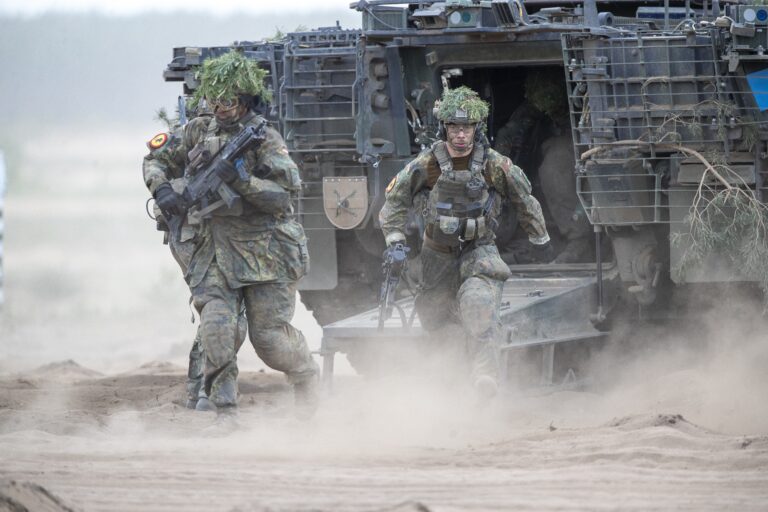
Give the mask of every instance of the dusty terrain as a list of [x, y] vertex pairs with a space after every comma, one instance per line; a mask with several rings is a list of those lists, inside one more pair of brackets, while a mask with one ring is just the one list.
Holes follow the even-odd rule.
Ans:
[[[634, 348], [631, 358], [614, 347], [594, 363], [600, 384], [581, 391], [512, 391], [492, 406], [479, 410], [446, 372], [367, 381], [342, 370], [332, 394], [326, 394], [317, 417], [305, 423], [294, 419], [289, 390], [279, 375], [264, 371], [247, 345], [241, 352], [241, 415], [236, 425], [218, 426], [211, 415], [182, 408], [185, 354], [194, 333], [184, 283], [143, 209], [146, 196], [138, 173], [144, 142], [158, 130], [151, 127], [84, 133], [75, 129], [50, 133], [25, 146], [5, 208], [4, 270], [6, 290], [0, 326], [0, 510], [14, 510], [9, 503], [25, 503], [30, 510], [129, 511], [141, 510], [274, 511], [653, 510], [768, 510], [768, 346], [763, 329], [744, 322], [729, 325], [714, 313], [707, 315], [706, 339], [686, 339], [685, 334]], [[321, 332], [302, 308], [295, 318], [316, 349]]]

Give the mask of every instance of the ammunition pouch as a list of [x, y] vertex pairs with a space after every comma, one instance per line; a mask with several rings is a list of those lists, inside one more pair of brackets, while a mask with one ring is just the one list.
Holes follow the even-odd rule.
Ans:
[[469, 218], [461, 218], [453, 216], [449, 216], [439, 215], [435, 224], [429, 226], [426, 232], [427, 236], [435, 243], [444, 247], [451, 248], [459, 247], [463, 243], [470, 242], [484, 237], [488, 232], [488, 224], [484, 216]]
[[475, 202], [468, 204], [454, 204], [438, 202], [435, 206], [436, 212], [435, 220], [428, 232], [434, 242], [449, 247], [457, 247], [462, 243], [479, 238], [486, 234], [486, 221], [483, 210], [484, 205], [480, 202]]

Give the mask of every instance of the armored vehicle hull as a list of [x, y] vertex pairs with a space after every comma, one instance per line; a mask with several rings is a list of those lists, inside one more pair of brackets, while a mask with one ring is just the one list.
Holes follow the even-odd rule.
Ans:
[[[525, 170], [544, 209], [560, 263], [594, 264], [594, 300], [591, 323], [604, 330], [614, 314], [668, 317], [685, 313], [687, 290], [733, 282], [759, 300], [768, 278], [758, 261], [767, 234], [763, 225], [768, 132], [764, 112], [768, 107], [768, 9], [760, 6], [669, 2], [667, 8], [652, 2], [585, 2], [517, 0], [422, 2], [368, 0], [351, 5], [362, 13], [362, 29], [326, 28], [290, 34], [277, 42], [240, 42], [221, 48], [177, 48], [164, 78], [184, 82], [185, 95], [196, 89], [195, 70], [206, 57], [226, 51], [240, 50], [266, 67], [275, 100], [264, 111], [282, 134], [303, 175], [304, 187], [296, 208], [310, 240], [311, 272], [300, 284], [302, 298], [323, 326], [375, 307], [378, 298], [383, 241], [377, 218], [386, 185], [411, 158], [436, 139], [437, 125], [431, 109], [444, 88], [468, 84], [491, 104], [486, 137]], [[511, 268], [538, 263], [525, 251], [524, 237], [511, 213], [497, 232], [497, 243]], [[415, 208], [407, 232], [412, 261], [407, 281], [418, 283], [418, 250], [423, 233], [423, 213]], [[739, 219], [738, 229], [724, 231], [707, 208], [726, 198], [719, 212], [727, 219]], [[734, 195], [743, 199], [754, 219], [742, 219], [730, 201]], [[615, 271], [605, 275], [601, 261], [612, 262]], [[758, 240], [745, 246], [744, 237]], [[547, 269], [561, 276], [565, 270]]]

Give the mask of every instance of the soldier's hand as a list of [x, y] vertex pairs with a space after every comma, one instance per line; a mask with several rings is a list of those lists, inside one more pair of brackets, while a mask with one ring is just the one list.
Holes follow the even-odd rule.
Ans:
[[547, 243], [541, 245], [533, 244], [533, 255], [537, 263], [549, 263], [553, 261], [556, 256], [555, 251], [550, 241], [545, 242]]
[[410, 248], [406, 245], [404, 240], [402, 241], [397, 241], [387, 246], [383, 254], [383, 258], [385, 262], [404, 262], [407, 258], [408, 253], [410, 252]]
[[222, 159], [217, 165], [216, 169], [216, 173], [219, 178], [225, 183], [230, 184], [239, 178], [239, 175], [234, 165], [227, 161]]
[[182, 196], [174, 191], [172, 187], [169, 183], [163, 183], [155, 190], [154, 197], [156, 203], [165, 217], [169, 218], [175, 216], [180, 215], [186, 212], [186, 204]]
[[388, 248], [394, 246], [399, 243], [400, 244], [405, 244], [406, 240], [405, 236], [402, 232], [398, 231], [393, 231], [388, 233], [385, 238], [385, 242]]

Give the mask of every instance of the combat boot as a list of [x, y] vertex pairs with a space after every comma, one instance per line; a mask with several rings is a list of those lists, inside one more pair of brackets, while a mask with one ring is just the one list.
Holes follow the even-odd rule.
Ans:
[[215, 404], [209, 400], [207, 396], [201, 396], [197, 401], [194, 408], [196, 411], [211, 412], [216, 412], [217, 408]]
[[234, 409], [237, 404], [237, 384], [233, 377], [226, 379], [221, 379], [209, 390], [207, 396], [205, 389], [201, 390], [196, 410], [201, 411], [214, 411], [218, 413], [220, 409]]
[[486, 403], [493, 399], [498, 394], [498, 383], [494, 378], [488, 375], [480, 375], [475, 378], [473, 385], [475, 395], [479, 403]]
[[216, 415], [213, 423], [203, 428], [203, 433], [210, 436], [216, 437], [229, 435], [240, 428], [238, 407], [234, 405], [228, 405], [224, 406], [216, 406]]

